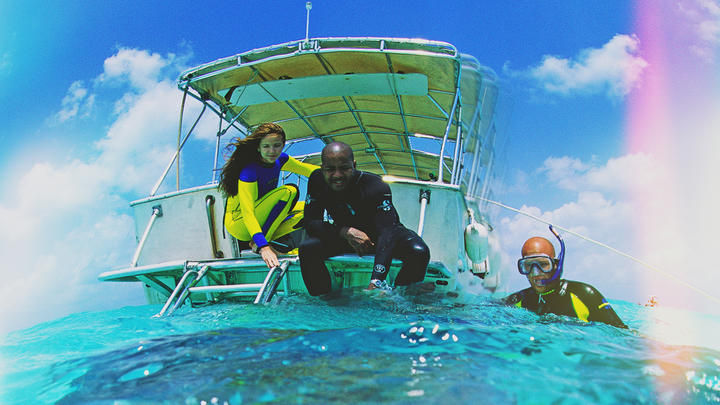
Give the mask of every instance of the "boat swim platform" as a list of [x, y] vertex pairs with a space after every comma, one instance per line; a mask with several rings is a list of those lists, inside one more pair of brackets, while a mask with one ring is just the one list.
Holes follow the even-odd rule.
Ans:
[[[276, 278], [275, 287], [278, 292], [286, 295], [290, 293], [308, 294], [302, 278], [298, 257], [294, 255], [280, 255], [278, 258], [285, 267], [281, 274], [273, 275], [280, 266], [270, 270], [258, 254], [248, 252], [247, 257], [193, 261], [189, 260], [177, 260], [126, 268], [104, 272], [97, 277], [101, 281], [128, 282], [140, 282], [145, 284], [147, 297], [150, 303], [167, 303], [178, 294], [183, 285], [188, 285], [185, 280], [190, 272], [197, 275], [188, 288], [187, 297], [194, 306], [229, 300], [261, 303], [260, 298], [267, 285], [272, 283], [271, 276]], [[344, 288], [363, 287], [368, 285], [372, 271], [374, 255], [360, 256], [349, 254], [329, 258], [325, 261], [332, 278], [333, 290]], [[438, 291], [454, 290], [456, 286], [452, 273], [441, 261], [431, 261], [428, 266], [424, 282], [433, 284]], [[400, 260], [393, 260], [388, 275], [388, 281], [392, 284], [402, 264]], [[270, 293], [269, 301], [274, 293], [274, 289]]]

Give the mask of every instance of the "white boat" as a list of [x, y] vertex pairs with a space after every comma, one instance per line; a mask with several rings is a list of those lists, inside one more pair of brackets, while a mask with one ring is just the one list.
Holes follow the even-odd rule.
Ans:
[[[150, 303], [165, 303], [161, 314], [168, 313], [189, 300], [194, 306], [227, 299], [266, 302], [277, 292], [307, 294], [296, 256], [281, 256], [281, 267], [269, 270], [256, 253], [240, 250], [237, 241], [223, 229], [224, 196], [217, 190], [216, 170], [223, 165], [218, 156], [231, 126], [245, 135], [248, 128], [263, 122], [278, 122], [287, 134], [286, 152], [299, 159], [319, 165], [319, 150], [330, 141], [343, 141], [353, 148], [358, 169], [381, 175], [390, 185], [401, 222], [421, 235], [431, 250], [431, 260], [425, 280], [441, 291], [457, 291], [470, 280], [492, 292], [505, 281], [499, 267], [499, 246], [481, 197], [490, 197], [495, 157], [497, 76], [473, 57], [460, 53], [449, 43], [419, 39], [379, 38], [312, 38], [257, 49], [211, 62], [182, 73], [177, 86], [186, 95], [203, 102], [203, 111], [217, 114], [219, 125], [211, 183], [155, 195], [177, 159], [192, 129], [178, 143], [178, 150], [148, 197], [132, 202], [139, 244], [129, 267], [103, 273], [98, 277], [104, 281], [141, 282]], [[374, 258], [347, 255], [328, 259], [334, 288], [367, 286]], [[392, 282], [400, 265], [394, 263], [387, 279]], [[282, 177], [281, 182], [297, 182], [302, 179]]]

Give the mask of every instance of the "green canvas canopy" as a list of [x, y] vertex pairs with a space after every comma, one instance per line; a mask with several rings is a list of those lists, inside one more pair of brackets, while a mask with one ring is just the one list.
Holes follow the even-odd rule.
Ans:
[[[438, 176], [440, 153], [444, 156], [443, 180], [450, 182], [456, 142], [459, 138], [465, 152], [471, 152], [486, 139], [497, 96], [496, 79], [492, 71], [483, 67], [472, 57], [460, 54], [452, 45], [442, 42], [414, 39], [361, 38], [328, 38], [293, 42], [255, 50], [215, 61], [184, 72], [179, 79], [179, 88], [193, 92], [195, 97], [213, 104], [226, 121], [239, 123], [246, 128], [272, 121], [282, 125], [290, 143], [312, 140], [345, 142], [353, 148], [359, 168], [381, 174], [387, 174], [421, 180], [430, 180]], [[442, 147], [435, 151], [422, 146], [433, 140]], [[317, 163], [319, 157], [312, 155], [306, 158]]]

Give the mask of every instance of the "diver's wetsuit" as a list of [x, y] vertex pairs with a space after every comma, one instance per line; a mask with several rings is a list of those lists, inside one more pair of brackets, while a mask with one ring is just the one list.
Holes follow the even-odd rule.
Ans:
[[[430, 257], [429, 249], [420, 236], [403, 226], [393, 205], [390, 187], [378, 176], [369, 172], [355, 171], [345, 190], [338, 192], [331, 190], [325, 181], [320, 170], [316, 170], [309, 178], [304, 214], [305, 228], [309, 237], [303, 241], [299, 249], [299, 255], [302, 274], [306, 286], [311, 295], [321, 295], [331, 291], [331, 279], [324, 260], [330, 257], [354, 251], [345, 239], [340, 236], [340, 230], [344, 227], [352, 227], [365, 232], [375, 245], [375, 258], [372, 279], [384, 280], [387, 276], [387, 271], [393, 258], [401, 260], [403, 265], [395, 281], [395, 285], [406, 285], [423, 280]], [[325, 210], [333, 223], [324, 220]]]
[[286, 185], [278, 187], [278, 180], [281, 171], [287, 171], [307, 177], [318, 167], [299, 161], [283, 152], [273, 164], [269, 164], [262, 162], [250, 162], [241, 170], [238, 180], [238, 191], [236, 195], [228, 197], [224, 222], [225, 226], [232, 235], [239, 240], [246, 241], [252, 240], [258, 248], [268, 245], [268, 241], [286, 234], [298, 228], [302, 217], [302, 204], [298, 202], [298, 191], [295, 185]]
[[575, 317], [585, 321], [594, 321], [606, 323], [617, 327], [628, 328], [618, 316], [607, 301], [597, 289], [585, 283], [561, 279], [556, 288], [544, 294], [539, 294], [531, 287], [521, 290], [503, 299], [508, 304], [527, 309], [540, 314], [550, 313]]

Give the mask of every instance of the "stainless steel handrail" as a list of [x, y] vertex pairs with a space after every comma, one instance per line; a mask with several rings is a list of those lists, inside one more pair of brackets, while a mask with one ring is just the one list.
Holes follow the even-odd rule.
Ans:
[[223, 252], [217, 249], [216, 230], [214, 216], [214, 211], [213, 207], [215, 202], [215, 198], [211, 195], [207, 195], [205, 198], [206, 207], [206, 211], [210, 236], [211, 247], [213, 254], [213, 258], [223, 258], [224, 256]]
[[[295, 262], [298, 259], [287, 259], [280, 262], [280, 265], [269, 270], [262, 284], [251, 283], [234, 285], [221, 285], [196, 287], [196, 284], [207, 275], [210, 271], [215, 270], [208, 264], [204, 264], [198, 271], [196, 268], [199, 263], [186, 262], [184, 266], [186, 270], [173, 291], [168, 298], [160, 312], [153, 317], [159, 317], [172, 315], [184, 302], [191, 293], [227, 293], [259, 290], [253, 303], [267, 303], [272, 297], [277, 289], [279, 283], [285, 276], [291, 262]], [[192, 275], [195, 275], [195, 279], [189, 280]], [[285, 291], [289, 287], [285, 283]]]
[[210, 268], [209, 266], [203, 266], [197, 273], [195, 280], [191, 281], [187, 284], [178, 298], [175, 303], [169, 314], [173, 313], [182, 305], [189, 294], [189, 289], [194, 286], [205, 276], [207, 272]]
[[[164, 315], [172, 303], [176, 302], [172, 309], [168, 313], [170, 316], [175, 310], [181, 306], [189, 293], [189, 288], [194, 286], [200, 279], [202, 279], [210, 268], [210, 266], [205, 265], [200, 268], [200, 270], [196, 270], [192, 268], [186, 270], [173, 292], [168, 299], [159, 313], [153, 316], [156, 317], [160, 317]], [[195, 279], [187, 283], [187, 279], [191, 274], [195, 274]]]
[[431, 191], [428, 189], [420, 189], [420, 211], [419, 215], [418, 232], [417, 230], [418, 235], [422, 237], [424, 227], [426, 208], [429, 203]]
[[284, 270], [286, 270], [289, 265], [289, 260], [285, 260], [280, 263], [279, 267], [278, 265], [269, 270], [263, 283], [253, 303], [256, 304], [260, 303], [262, 299], [268, 284], [273, 276], [279, 271], [284, 275]]
[[131, 264], [131, 267], [136, 267], [139, 259], [140, 254], [145, 244], [150, 231], [155, 222], [157, 218], [162, 216], [162, 209], [160, 205], [152, 206], [152, 214], [150, 219], [143, 233], [143, 234], [134, 254]]
[[267, 285], [263, 285], [254, 303], [259, 303], [264, 304], [270, 301], [274, 295], [276, 291], [281, 280], [285, 280], [284, 288], [287, 294], [288, 289], [287, 280], [285, 277], [287, 271], [290, 263], [287, 259], [278, 266], [273, 269], [274, 270], [273, 275], [277, 274], [270, 285], [268, 290]]

